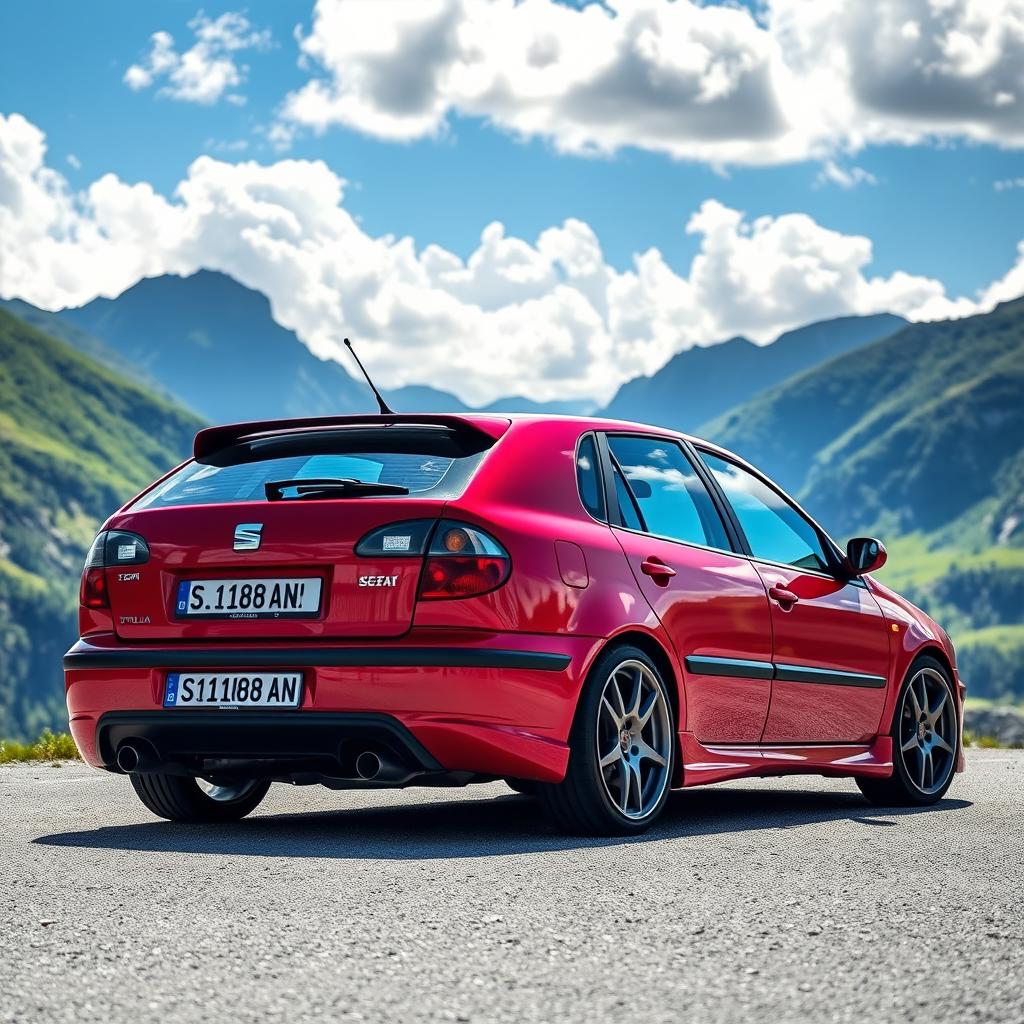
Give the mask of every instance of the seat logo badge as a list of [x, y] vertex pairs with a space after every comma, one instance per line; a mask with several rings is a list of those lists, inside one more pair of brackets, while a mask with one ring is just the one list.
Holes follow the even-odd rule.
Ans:
[[358, 587], [396, 587], [399, 575], [379, 575], [375, 576], [371, 575], [364, 575], [358, 577]]
[[234, 533], [234, 551], [254, 551], [260, 548], [263, 523], [244, 523], [236, 525]]

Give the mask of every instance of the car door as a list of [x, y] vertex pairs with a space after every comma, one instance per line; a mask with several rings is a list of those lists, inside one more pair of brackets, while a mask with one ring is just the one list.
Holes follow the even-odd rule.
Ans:
[[733, 512], [770, 599], [773, 636], [774, 678], [770, 709], [762, 739], [764, 743], [813, 742], [864, 742], [877, 733], [885, 697], [889, 663], [889, 630], [878, 605], [864, 583], [843, 573], [837, 552], [821, 532], [783, 493], [744, 467], [702, 449], [699, 454], [712, 473]]
[[705, 483], [680, 444], [670, 438], [632, 434], [607, 434], [604, 444], [612, 527], [641, 589], [666, 630], [684, 667], [685, 729], [702, 742], [756, 742], [762, 733], [769, 707], [772, 674], [770, 613], [764, 585], [750, 561], [733, 550], [729, 531]]

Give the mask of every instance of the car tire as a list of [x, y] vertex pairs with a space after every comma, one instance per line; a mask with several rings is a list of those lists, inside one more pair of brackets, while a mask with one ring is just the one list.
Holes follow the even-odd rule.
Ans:
[[134, 773], [129, 776], [132, 785], [141, 801], [153, 814], [171, 821], [187, 823], [223, 823], [236, 821], [246, 816], [260, 804], [270, 787], [270, 781], [254, 780], [226, 786], [212, 786], [206, 791], [195, 778], [157, 773]]
[[648, 829], [663, 812], [673, 777], [676, 743], [674, 710], [667, 683], [655, 663], [640, 649], [626, 645], [610, 648], [599, 656], [586, 680], [570, 735], [570, 754], [566, 777], [558, 784], [537, 783], [537, 794], [549, 819], [562, 831], [578, 835], [637, 835]]
[[913, 662], [901, 687], [894, 712], [890, 734], [893, 741], [893, 774], [886, 778], [857, 778], [857, 784], [863, 795], [873, 804], [881, 806], [929, 806], [941, 800], [951, 784], [960, 751], [960, 730], [952, 681], [945, 666], [931, 656], [922, 656]]

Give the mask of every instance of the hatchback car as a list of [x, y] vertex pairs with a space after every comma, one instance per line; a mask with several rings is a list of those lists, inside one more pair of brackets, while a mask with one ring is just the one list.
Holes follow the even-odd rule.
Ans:
[[857, 537], [842, 551], [796, 502], [745, 461], [705, 441], [652, 427], [592, 419], [483, 415], [381, 415], [254, 422], [206, 429], [196, 436], [193, 456], [109, 518], [91, 548], [81, 582], [80, 639], [64, 658], [71, 730], [86, 762], [127, 777], [152, 813], [177, 821], [228, 821], [253, 811], [274, 781], [349, 789], [461, 785], [500, 779], [536, 798], [559, 827], [582, 834], [631, 834], [648, 828], [662, 812], [671, 789], [746, 777], [802, 773], [851, 777], [873, 803], [926, 805], [939, 800], [962, 765], [962, 689], [949, 637], [931, 618], [871, 577], [887, 557], [880, 541]]

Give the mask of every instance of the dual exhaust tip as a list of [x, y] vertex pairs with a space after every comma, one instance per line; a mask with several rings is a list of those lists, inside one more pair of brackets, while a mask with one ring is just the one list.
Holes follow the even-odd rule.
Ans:
[[[402, 770], [400, 766], [392, 762], [387, 756], [372, 750], [365, 750], [356, 757], [354, 764], [356, 775], [361, 781], [369, 782], [384, 776], [389, 777]], [[147, 750], [126, 742], [118, 748], [116, 755], [116, 766], [123, 772], [130, 774], [138, 774], [160, 770], [159, 761]]]

